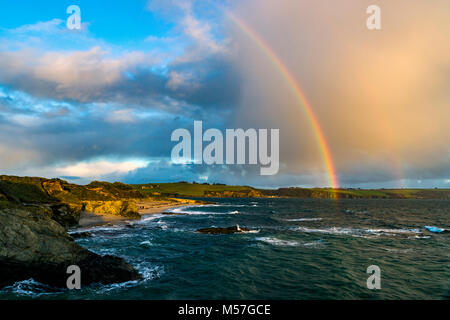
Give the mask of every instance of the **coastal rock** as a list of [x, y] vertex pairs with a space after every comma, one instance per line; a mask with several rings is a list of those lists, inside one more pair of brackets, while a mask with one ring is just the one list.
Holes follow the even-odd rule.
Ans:
[[76, 244], [62, 226], [47, 215], [40, 212], [13, 208], [0, 210], [0, 287], [13, 284], [15, 282], [31, 278], [42, 283], [65, 288], [68, 276], [66, 272], [69, 265], [78, 265], [81, 269], [81, 277], [82, 285], [87, 285], [93, 283], [114, 283], [140, 279], [141, 277], [138, 272], [121, 258], [109, 256], [100, 256]]
[[252, 230], [247, 228], [236, 226], [231, 226], [233, 227], [221, 228], [208, 228], [198, 229], [197, 232], [205, 234], [230, 234], [246, 232], [252, 231]]
[[185, 215], [185, 213], [177, 212], [176, 212], [165, 211], [161, 213], [164, 215]]
[[70, 233], [70, 235], [73, 239], [77, 239], [90, 238], [92, 237], [92, 234], [88, 232], [73, 232], [75, 233]]
[[84, 201], [82, 210], [88, 212], [103, 214], [119, 215], [120, 216], [139, 219], [140, 218], [138, 206], [135, 201], [125, 201], [120, 200], [116, 201]]
[[77, 226], [80, 219], [81, 214], [80, 210], [78, 210], [66, 204], [55, 204], [49, 206], [51, 211], [52, 211], [52, 219], [56, 221], [61, 224], [61, 225], [67, 229], [71, 227]]

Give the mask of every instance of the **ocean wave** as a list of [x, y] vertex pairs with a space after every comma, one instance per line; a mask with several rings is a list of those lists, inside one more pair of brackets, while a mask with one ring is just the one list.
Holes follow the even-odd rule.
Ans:
[[0, 292], [2, 294], [14, 294], [20, 296], [24, 296], [36, 298], [39, 297], [60, 294], [68, 290], [64, 289], [60, 289], [49, 286], [36, 281], [33, 279], [29, 279], [27, 280], [19, 281], [10, 286], [4, 287]]
[[391, 234], [421, 234], [421, 231], [418, 229], [367, 229], [367, 232], [372, 233]]
[[100, 248], [89, 248], [89, 250], [97, 254], [102, 256], [107, 255], [117, 255], [118, 251], [118, 249], [110, 247], [104, 247]]
[[159, 228], [163, 230], [167, 230], [169, 227], [167, 223], [161, 220], [160, 220], [156, 222], [156, 224]]
[[410, 235], [414, 235], [421, 234], [420, 230], [416, 229], [372, 229], [336, 227], [323, 228], [321, 229], [317, 228], [297, 227], [295, 230], [307, 233], [319, 233], [337, 235], [347, 235], [359, 237], [382, 236]]
[[396, 253], [409, 253], [414, 251], [414, 250], [410, 248], [406, 249], [387, 248], [382, 248], [386, 251]]
[[324, 242], [321, 240], [314, 241], [310, 242], [305, 242], [293, 240], [285, 240], [279, 239], [275, 237], [260, 237], [255, 239], [256, 240], [260, 241], [276, 246], [283, 246], [294, 247], [298, 246], [307, 247], [316, 247], [323, 246]]
[[133, 267], [142, 275], [142, 279], [129, 281], [120, 283], [115, 283], [106, 285], [102, 285], [98, 284], [94, 285], [94, 290], [98, 293], [108, 293], [112, 291], [120, 290], [135, 287], [143, 283], [157, 279], [164, 273], [164, 267], [151, 264], [147, 262], [143, 262], [134, 264], [133, 263]]
[[106, 225], [98, 226], [85, 227], [74, 229], [73, 229], [68, 232], [69, 234], [73, 233], [90, 232], [88, 233], [99, 232], [110, 232], [110, 231], [114, 232], [119, 230], [123, 230], [126, 226], [122, 224], [118, 224], [116, 225], [110, 225], [104, 226]]
[[158, 214], [153, 214], [149, 215], [144, 215], [140, 220], [135, 223], [137, 224], [141, 224], [156, 220], [167, 216], [168, 215]]
[[279, 246], [300, 246], [301, 244], [301, 242], [292, 240], [283, 240], [273, 237], [258, 237], [260, 238], [256, 238], [256, 240], [264, 242], [272, 245]]
[[429, 239], [432, 237], [430, 236], [426, 236], [414, 235], [416, 236], [411, 236], [407, 238], [409, 239]]
[[[82, 290], [93, 291], [97, 293], [106, 293], [117, 290], [134, 287], [143, 283], [157, 279], [164, 273], [164, 267], [162, 266], [154, 265], [147, 262], [142, 262], [133, 264], [133, 267], [142, 275], [142, 279], [119, 283], [116, 283], [105, 285], [98, 283], [83, 287]], [[10, 286], [4, 287], [0, 292], [0, 294], [12, 294], [23, 297], [36, 298], [47, 296], [57, 296], [69, 292], [70, 290], [63, 288], [56, 288], [43, 284], [32, 279], [19, 281]]]
[[143, 241], [139, 243], [139, 246], [144, 247], [144, 248], [149, 247], [153, 245], [151, 241], [147, 240], [145, 241]]
[[253, 234], [258, 233], [261, 231], [258, 229], [253, 229], [251, 230], [246, 231], [242, 231], [239, 233], [248, 234]]
[[218, 215], [235, 214], [233, 210], [233, 212], [223, 212], [209, 211], [205, 211], [195, 210], [197, 211], [191, 210], [186, 210], [185, 211], [186, 207], [185, 208], [179, 207], [181, 208], [177, 208], [166, 211], [168, 212], [176, 214], [189, 215]]

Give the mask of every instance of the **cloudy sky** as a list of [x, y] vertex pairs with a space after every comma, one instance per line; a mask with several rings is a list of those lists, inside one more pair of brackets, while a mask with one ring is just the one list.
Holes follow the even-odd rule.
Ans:
[[[450, 4], [448, 0], [342, 1], [276, 0], [200, 1], [191, 0], [75, 1], [2, 0], [0, 11], [0, 173], [63, 178], [72, 182], [85, 183], [95, 179], [133, 183], [192, 180], [264, 187], [295, 186], [329, 186], [329, 177], [311, 124], [286, 77], [255, 36], [281, 61], [309, 101], [327, 142], [340, 187], [450, 187]], [[204, 128], [280, 128], [280, 172], [274, 176], [259, 176], [259, 166], [216, 166], [171, 164], [170, 153], [175, 143], [170, 141], [171, 132], [177, 128], [193, 129], [193, 120], [202, 120]], [[366, 26], [366, 7], [377, 3], [381, 8], [382, 30], [369, 31]], [[68, 6], [74, 4], [81, 8], [82, 30], [69, 30], [66, 25]], [[242, 22], [252, 34], [245, 31], [236, 19]]]

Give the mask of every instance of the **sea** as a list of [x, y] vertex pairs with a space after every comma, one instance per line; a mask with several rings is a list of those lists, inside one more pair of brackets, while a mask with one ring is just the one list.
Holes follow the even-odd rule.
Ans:
[[[99, 254], [120, 256], [136, 268], [143, 276], [142, 280], [110, 285], [95, 284], [74, 290], [52, 288], [29, 279], [0, 290], [0, 299], [135, 299], [139, 300], [190, 299], [302, 299], [450, 299], [450, 234], [428, 232], [426, 225], [450, 230], [450, 200], [340, 199], [211, 199], [215, 204], [174, 208], [170, 210], [174, 215], [152, 214], [126, 224], [106, 225], [78, 230], [90, 232], [93, 237], [76, 240], [78, 244]], [[211, 235], [197, 232], [200, 228], [237, 226], [252, 229], [244, 233]], [[379, 283], [379, 289], [373, 287], [374, 275]], [[376, 275], [373, 268], [379, 271]]]

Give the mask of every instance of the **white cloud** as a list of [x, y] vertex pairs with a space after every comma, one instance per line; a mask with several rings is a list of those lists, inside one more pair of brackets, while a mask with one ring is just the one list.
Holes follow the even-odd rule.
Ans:
[[115, 110], [106, 116], [106, 121], [112, 123], [133, 123], [137, 121], [137, 119], [132, 109], [122, 109], [120, 110]]
[[117, 173], [122, 174], [127, 173], [136, 169], [146, 167], [149, 162], [142, 160], [115, 161], [105, 160], [97, 160], [99, 161], [85, 162], [80, 162], [75, 164], [62, 167], [57, 167], [53, 169], [58, 176], [76, 176], [85, 178], [92, 177], [98, 177]]
[[187, 14], [182, 21], [182, 24], [185, 34], [193, 39], [200, 45], [209, 49], [213, 53], [215, 53], [223, 50], [222, 46], [214, 37], [212, 33], [212, 29], [209, 23], [195, 18], [192, 14]]
[[133, 51], [114, 56], [99, 47], [94, 47], [89, 50], [68, 52], [56, 51], [41, 53], [34, 50], [22, 50], [18, 52], [0, 52], [0, 82], [24, 87], [30, 91], [43, 94], [44, 88], [51, 91], [52, 95], [62, 99], [72, 99], [82, 101], [87, 101], [92, 97], [101, 95], [104, 88], [118, 83], [124, 76], [124, 72], [132, 72], [139, 68], [149, 67], [155, 64], [157, 59], [150, 54], [138, 51]]
[[52, 33], [59, 32], [60, 28], [64, 21], [60, 19], [51, 19], [53, 20], [42, 22], [38, 22], [34, 24], [30, 24], [24, 25], [14, 29], [9, 30], [10, 32], [15, 33], [39, 32]]

